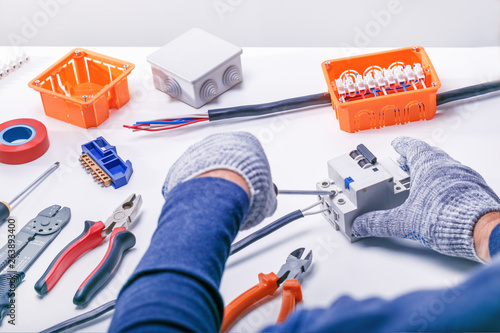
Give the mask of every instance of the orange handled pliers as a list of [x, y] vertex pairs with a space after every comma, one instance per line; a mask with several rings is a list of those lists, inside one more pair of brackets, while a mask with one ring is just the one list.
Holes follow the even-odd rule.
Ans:
[[281, 309], [276, 323], [283, 322], [294, 309], [297, 302], [302, 301], [302, 294], [300, 281], [303, 273], [309, 268], [312, 262], [312, 251], [309, 252], [304, 259], [301, 259], [305, 249], [300, 247], [294, 251], [287, 257], [286, 262], [281, 268], [277, 274], [273, 273], [265, 274], [261, 273], [258, 275], [259, 279], [259, 283], [242, 294], [225, 307], [223, 322], [221, 328], [221, 332], [225, 332], [241, 314], [255, 303], [267, 296], [272, 296], [283, 282]]

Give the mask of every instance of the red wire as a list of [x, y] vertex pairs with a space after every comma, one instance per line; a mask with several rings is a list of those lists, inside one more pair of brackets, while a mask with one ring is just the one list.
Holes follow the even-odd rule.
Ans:
[[[208, 118], [197, 119], [195, 118], [190, 121], [182, 124], [176, 125], [172, 125], [164, 124], [164, 126], [161, 126], [161, 124], [154, 124], [159, 126], [156, 126], [160, 128], [156, 129], [157, 130], [162, 130], [166, 129], [175, 128], [191, 124], [199, 121], [208, 120]], [[129, 125], [123, 125], [124, 127], [137, 130], [150, 130], [152, 129], [145, 128], [141, 128], [148, 126], [153, 125], [153, 123], [143, 122], [139, 124]], [[181, 119], [179, 118], [172, 118], [168, 119], [164, 119], [161, 121], [171, 121]]]
[[[201, 118], [203, 119], [198, 119], [191, 121], [187, 123], [177, 125], [169, 127], [163, 127], [154, 129], [152, 128], [141, 128], [141, 126], [144, 126], [148, 124], [141, 124], [129, 126], [130, 125], [122, 125], [126, 128], [136, 130], [153, 131], [151, 132], [157, 131], [161, 131], [173, 129], [182, 127], [196, 123], [210, 120], [207, 118]], [[174, 119], [168, 119], [171, 120], [176, 120]]]

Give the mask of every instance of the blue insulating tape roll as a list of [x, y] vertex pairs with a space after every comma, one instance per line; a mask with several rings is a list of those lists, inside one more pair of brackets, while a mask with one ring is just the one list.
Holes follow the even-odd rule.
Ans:
[[0, 143], [9, 146], [16, 146], [24, 144], [34, 139], [37, 133], [34, 127], [28, 125], [22, 124], [17, 125], [13, 125], [6, 128], [0, 132]]

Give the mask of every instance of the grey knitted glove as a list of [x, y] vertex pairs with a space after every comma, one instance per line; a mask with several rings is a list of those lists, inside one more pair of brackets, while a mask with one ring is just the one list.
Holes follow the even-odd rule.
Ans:
[[219, 169], [226, 169], [234, 171], [244, 178], [250, 189], [251, 198], [249, 211], [245, 220], [241, 225], [241, 229], [247, 229], [261, 222], [264, 218], [272, 215], [276, 209], [277, 201], [271, 176], [270, 167], [264, 151], [258, 139], [250, 133], [244, 132], [236, 132], [232, 133], [223, 133], [212, 135], [188, 148], [170, 169], [165, 181], [162, 191], [164, 197], [167, 198], [168, 192], [178, 184], [212, 170]]
[[392, 143], [394, 149], [402, 156], [403, 162], [407, 162], [411, 175], [411, 184], [409, 197], [402, 205], [391, 210], [371, 212], [360, 216], [353, 223], [354, 234], [358, 237], [394, 237], [407, 238], [419, 241], [426, 246], [447, 255], [466, 258], [472, 260], [481, 261], [475, 252], [472, 235], [474, 225], [481, 216], [492, 211], [500, 211], [500, 199], [477, 172], [449, 157], [444, 151], [430, 146], [424, 142], [406, 137], [398, 137]]

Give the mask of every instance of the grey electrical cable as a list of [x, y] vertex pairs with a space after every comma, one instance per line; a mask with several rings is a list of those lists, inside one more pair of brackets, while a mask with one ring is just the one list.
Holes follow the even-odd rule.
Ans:
[[99, 307], [95, 309], [78, 316], [69, 319], [45, 330], [39, 333], [55, 333], [62, 332], [71, 328], [82, 324], [99, 317], [104, 314], [114, 309], [116, 303], [116, 299], [112, 301], [108, 302]]
[[473, 97], [493, 92], [500, 90], [500, 81], [494, 81], [462, 88], [437, 94], [436, 99], [436, 104], [437, 106], [454, 101]]
[[303, 213], [304, 216], [308, 216], [318, 214], [325, 212], [329, 210], [328, 208], [325, 208], [318, 211], [312, 212]]
[[323, 202], [321, 201], [317, 201], [317, 202], [303, 209], [300, 210], [303, 212], [305, 212], [321, 204]]
[[294, 211], [280, 218], [248, 236], [237, 242], [232, 245], [230, 255], [232, 255], [240, 251], [246, 247], [252, 244], [258, 240], [270, 234], [288, 224], [307, 215], [304, 213], [322, 203], [319, 201], [303, 209]]
[[308, 190], [280, 190], [279, 189], [278, 194], [285, 195], [329, 195], [334, 194], [330, 191]]
[[259, 116], [307, 107], [319, 105], [326, 105], [331, 104], [331, 98], [329, 93], [319, 93], [310, 95], [286, 99], [278, 101], [261, 104], [239, 106], [219, 109], [214, 109], [208, 110], [209, 121], [214, 121], [233, 118], [248, 117]]

